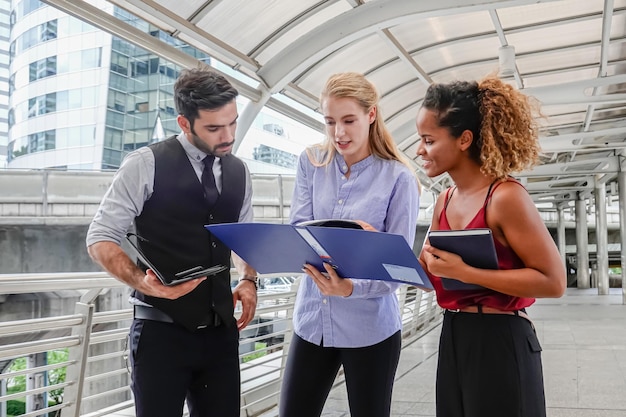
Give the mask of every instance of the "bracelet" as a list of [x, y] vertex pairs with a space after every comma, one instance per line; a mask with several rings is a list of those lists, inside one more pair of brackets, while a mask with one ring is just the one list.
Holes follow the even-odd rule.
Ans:
[[255, 289], [258, 289], [257, 279], [259, 278], [257, 276], [253, 277], [249, 277], [246, 276], [239, 278], [239, 282], [244, 281], [249, 281], [253, 283], [254, 283]]

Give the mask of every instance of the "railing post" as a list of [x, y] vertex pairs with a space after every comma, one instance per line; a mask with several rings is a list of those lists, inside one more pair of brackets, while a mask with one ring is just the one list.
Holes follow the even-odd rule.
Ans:
[[[6, 379], [2, 379], [1, 381], [0, 379], [0, 396], [5, 396], [7, 393], [7, 386]], [[3, 401], [1, 402], [0, 403], [0, 417], [5, 417], [7, 416], [6, 403], [7, 402]]]
[[64, 392], [64, 403], [69, 404], [68, 407], [62, 410], [62, 417], [79, 417], [89, 349], [93, 317], [95, 309], [94, 301], [101, 291], [100, 289], [94, 289], [87, 292], [76, 305], [75, 310], [76, 314], [81, 314], [84, 318], [82, 325], [73, 327], [72, 334], [80, 337], [80, 344], [69, 349], [69, 360], [76, 364], [68, 367], [66, 373], [66, 381], [74, 382], [66, 388]]
[[[281, 360], [281, 364], [279, 374], [279, 380], [281, 384], [284, 377], [284, 370], [286, 366], [287, 358], [290, 345], [293, 334], [293, 320], [294, 306], [286, 310], [286, 317], [287, 321]], [[302, 277], [296, 279], [291, 288], [292, 294], [288, 300], [288, 304], [295, 306], [295, 300]], [[280, 393], [280, 389], [279, 391], [277, 401], [279, 401]]]
[[42, 216], [47, 217], [48, 215], [48, 186], [49, 172], [46, 170], [43, 171], [42, 184]]
[[284, 216], [284, 200], [283, 183], [283, 179], [282, 175], [278, 174], [279, 204], [279, 210], [280, 214], [281, 224], [285, 223]]
[[[413, 316], [412, 321], [414, 324], [412, 335], [417, 334], [420, 320], [419, 318], [421, 311], [423, 291], [417, 289], [415, 296], [415, 306], [413, 310]], [[425, 312], [424, 317], [425, 315], [429, 312]]]

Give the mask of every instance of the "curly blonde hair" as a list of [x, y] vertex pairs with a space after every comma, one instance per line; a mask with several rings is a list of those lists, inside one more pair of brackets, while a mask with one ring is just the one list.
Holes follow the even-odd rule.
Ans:
[[422, 107], [435, 112], [440, 126], [446, 127], [454, 137], [458, 137], [466, 130], [472, 131], [474, 139], [469, 149], [470, 157], [478, 163], [483, 174], [503, 180], [512, 173], [530, 168], [538, 162], [540, 149], [536, 116], [540, 115], [538, 102], [494, 76], [489, 76], [478, 82], [455, 82], [447, 84], [433, 84], [428, 89]]

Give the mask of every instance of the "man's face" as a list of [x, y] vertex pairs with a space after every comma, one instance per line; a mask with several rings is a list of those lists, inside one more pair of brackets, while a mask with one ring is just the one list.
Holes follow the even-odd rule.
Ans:
[[236, 101], [234, 100], [218, 109], [214, 110], [199, 110], [199, 114], [192, 126], [186, 117], [179, 115], [177, 121], [190, 142], [199, 149], [206, 153], [221, 157], [230, 153], [234, 144], [236, 127], [238, 116]]

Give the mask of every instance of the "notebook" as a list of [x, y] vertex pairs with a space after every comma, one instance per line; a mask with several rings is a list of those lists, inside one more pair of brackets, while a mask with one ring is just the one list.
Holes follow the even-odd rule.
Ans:
[[[429, 231], [428, 236], [430, 245], [439, 249], [458, 254], [467, 265], [483, 269], [498, 269], [498, 261], [491, 230], [487, 228], [477, 228], [475, 229], [451, 230], [439, 230]], [[483, 289], [484, 287], [477, 285], [464, 283], [451, 277], [442, 277], [441, 282], [445, 290], [468, 290]]]
[[147, 257], [141, 250], [137, 244], [130, 238], [133, 236], [144, 243], [150, 244], [150, 241], [140, 236], [133, 233], [127, 233], [126, 238], [136, 257], [144, 264], [153, 271], [159, 280], [166, 286], [172, 286], [197, 278], [207, 276], [211, 276], [228, 269], [228, 267], [221, 265], [212, 266], [207, 268], [199, 265], [197, 266], [191, 266], [182, 271], [169, 271], [157, 268]]

